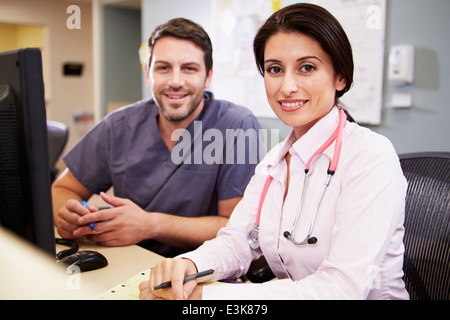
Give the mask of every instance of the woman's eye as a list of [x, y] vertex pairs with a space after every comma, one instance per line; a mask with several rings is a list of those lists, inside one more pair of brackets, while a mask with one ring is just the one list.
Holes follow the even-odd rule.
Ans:
[[265, 70], [269, 73], [272, 74], [276, 74], [281, 72], [281, 68], [277, 66], [271, 66], [273, 67], [269, 67]]
[[314, 65], [308, 64], [303, 66], [302, 65], [301, 70], [302, 72], [306, 72], [308, 73], [317, 69], [316, 68]]

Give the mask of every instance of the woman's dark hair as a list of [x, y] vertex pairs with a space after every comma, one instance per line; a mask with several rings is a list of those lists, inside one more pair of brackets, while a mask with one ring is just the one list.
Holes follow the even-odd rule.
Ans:
[[316, 5], [302, 3], [298, 3], [281, 9], [268, 18], [258, 31], [253, 44], [255, 57], [259, 72], [264, 76], [264, 53], [266, 44], [269, 38], [279, 32], [296, 33], [304, 34], [316, 40], [321, 46], [321, 47], [331, 58], [335, 74], [341, 76], [346, 81], [346, 85], [344, 89], [336, 92], [336, 104], [341, 96], [350, 89], [353, 82], [353, 77], [354, 65], [351, 45], [344, 30], [336, 18], [325, 9]]
[[156, 28], [150, 37], [148, 43], [148, 67], [151, 63], [153, 48], [157, 40], [166, 37], [172, 37], [191, 41], [203, 50], [206, 70], [207, 75], [212, 68], [213, 64], [212, 52], [213, 52], [211, 41], [205, 30], [198, 24], [190, 20], [183, 18], [176, 18], [168, 21], [168, 22], [161, 25]]

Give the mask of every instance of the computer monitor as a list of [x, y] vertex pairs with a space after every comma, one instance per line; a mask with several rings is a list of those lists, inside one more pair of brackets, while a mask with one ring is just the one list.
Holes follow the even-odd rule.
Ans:
[[56, 252], [52, 207], [46, 117], [41, 53], [39, 49], [29, 48], [0, 53], [0, 224], [26, 239], [53, 256]]

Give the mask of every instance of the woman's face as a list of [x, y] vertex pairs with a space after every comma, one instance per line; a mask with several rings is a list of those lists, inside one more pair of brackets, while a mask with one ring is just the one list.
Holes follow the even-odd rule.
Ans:
[[334, 105], [336, 92], [344, 89], [346, 80], [335, 74], [331, 59], [328, 54], [324, 52], [318, 42], [312, 38], [300, 33], [293, 33], [279, 32], [269, 38], [266, 44], [264, 54], [264, 79], [267, 97], [272, 109], [280, 120], [288, 126], [292, 126], [297, 139], [309, 130], [312, 126], [329, 112]]

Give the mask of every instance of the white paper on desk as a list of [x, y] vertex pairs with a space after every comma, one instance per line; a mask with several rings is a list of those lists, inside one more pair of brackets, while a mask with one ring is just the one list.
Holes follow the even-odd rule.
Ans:
[[[139, 288], [139, 284], [145, 281], [149, 281], [150, 271], [152, 269], [148, 269], [137, 274], [131, 278], [119, 284], [107, 291], [100, 295], [98, 298], [102, 300], [139, 300], [139, 295], [140, 291]], [[228, 284], [223, 282], [213, 282], [209, 283], [202, 283], [199, 285], [222, 284]]]
[[150, 273], [150, 268], [137, 274], [131, 278], [121, 283], [100, 295], [98, 299], [111, 300], [139, 300], [139, 284], [147, 280], [148, 281]]

